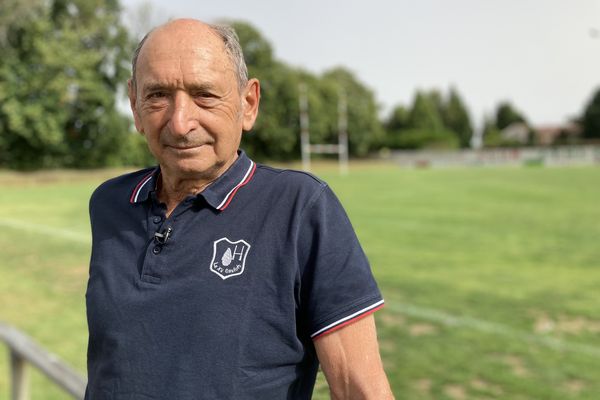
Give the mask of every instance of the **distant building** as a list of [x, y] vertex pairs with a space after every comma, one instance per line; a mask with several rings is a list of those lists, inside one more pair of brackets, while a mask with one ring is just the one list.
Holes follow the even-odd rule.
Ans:
[[525, 145], [529, 142], [530, 128], [524, 123], [520, 122], [516, 122], [511, 124], [502, 130], [501, 130], [500, 134], [503, 140], [504, 141], [512, 143]]
[[533, 129], [534, 133], [535, 143], [544, 146], [555, 144], [559, 139], [567, 141], [577, 139], [581, 136], [582, 130], [582, 125], [572, 122], [562, 124], [538, 126]]
[[517, 122], [510, 125], [501, 131], [501, 136], [504, 141], [524, 145], [530, 143], [530, 133], [533, 133], [533, 141], [534, 145], [547, 146], [555, 144], [559, 141], [564, 142], [570, 142], [581, 137], [582, 128], [579, 124], [572, 122], [562, 124], [548, 125], [543, 125], [530, 128], [527, 124], [521, 122]]

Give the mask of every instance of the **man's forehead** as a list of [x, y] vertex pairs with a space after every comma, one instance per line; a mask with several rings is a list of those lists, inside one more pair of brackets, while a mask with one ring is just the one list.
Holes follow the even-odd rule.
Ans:
[[223, 52], [225, 51], [224, 44], [216, 32], [209, 26], [199, 21], [191, 20], [176, 20], [159, 27], [150, 33], [141, 51], [142, 55], [146, 51], [154, 48], [163, 49], [179, 49], [183, 50], [190, 49], [211, 49]]
[[146, 61], [163, 60], [177, 58], [190, 60], [194, 59], [207, 60], [227, 58], [225, 47], [223, 43], [215, 37], [197, 37], [173, 35], [169, 35], [158, 32], [149, 37], [147, 41], [141, 49], [139, 57], [140, 61]]
[[149, 57], [140, 60], [138, 68], [138, 80], [144, 84], [149, 83], [161, 83], [170, 85], [188, 83], [201, 83], [219, 80], [224, 77], [228, 80], [234, 77], [234, 70], [227, 59], [217, 59], [208, 51], [191, 51], [181, 54], [177, 54], [167, 51], [157, 52], [149, 55]]
[[165, 27], [152, 32], [140, 50], [139, 58], [138, 62], [146, 62], [163, 61], [177, 59], [188, 61], [194, 60], [205, 61], [222, 61], [229, 58], [222, 39], [214, 32], [210, 28], [194, 29], [169, 29]]
[[193, 63], [204, 64], [209, 64], [221, 61], [224, 59], [219, 52], [211, 48], [196, 46], [197, 45], [183, 46], [181, 45], [176, 48], [166, 46], [162, 47], [156, 46], [147, 49], [140, 54], [139, 61], [142, 66], [147, 66], [151, 68], [159, 66], [164, 67], [170, 64], [179, 64], [182, 66]]

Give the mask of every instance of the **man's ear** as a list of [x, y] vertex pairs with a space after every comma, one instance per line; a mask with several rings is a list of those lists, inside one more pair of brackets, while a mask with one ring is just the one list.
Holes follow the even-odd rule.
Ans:
[[134, 123], [137, 131], [143, 135], [144, 133], [143, 126], [142, 126], [140, 117], [137, 110], [137, 96], [136, 89], [133, 84], [132, 79], [128, 79], [128, 94], [130, 106], [134, 119]]
[[258, 114], [260, 99], [260, 82], [254, 78], [249, 80], [245, 88], [242, 92], [242, 127], [244, 131], [248, 131], [252, 129]]

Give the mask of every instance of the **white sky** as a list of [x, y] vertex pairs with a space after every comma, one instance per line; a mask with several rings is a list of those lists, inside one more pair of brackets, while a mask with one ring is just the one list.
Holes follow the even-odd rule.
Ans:
[[[475, 123], [480, 126], [484, 113], [491, 113], [500, 100], [509, 100], [535, 124], [559, 123], [579, 114], [595, 89], [600, 86], [600, 0], [420, 0], [416, 1], [396, 0], [279, 0], [223, 0], [217, 1], [145, 0], [152, 4], [153, 13], [145, 23], [152, 26], [174, 17], [189, 17], [212, 21], [223, 18], [246, 20], [260, 30], [273, 46], [276, 58], [318, 73], [340, 64], [355, 72], [361, 81], [375, 91], [384, 113], [397, 103], [410, 104], [416, 89], [438, 88], [446, 92], [451, 84], [457, 88], [468, 106]], [[139, 8], [141, 0], [121, 0], [130, 14]]]

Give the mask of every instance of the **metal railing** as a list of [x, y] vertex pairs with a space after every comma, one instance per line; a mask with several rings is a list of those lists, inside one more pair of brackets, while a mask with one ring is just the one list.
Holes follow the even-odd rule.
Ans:
[[515, 166], [526, 165], [562, 166], [577, 165], [595, 165], [600, 164], [600, 145], [568, 145], [547, 147], [488, 148], [477, 150], [466, 149], [460, 150], [392, 150], [386, 157], [404, 167], [436, 167], [459, 166], [492, 166], [511, 165]]
[[27, 362], [38, 369], [57, 385], [74, 398], [83, 399], [85, 394], [86, 380], [62, 361], [55, 355], [49, 352], [36, 343], [29, 337], [17, 329], [5, 323], [0, 321], [0, 340], [6, 344], [9, 350], [10, 368], [11, 400], [29, 400], [29, 374]]

